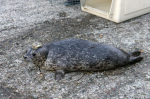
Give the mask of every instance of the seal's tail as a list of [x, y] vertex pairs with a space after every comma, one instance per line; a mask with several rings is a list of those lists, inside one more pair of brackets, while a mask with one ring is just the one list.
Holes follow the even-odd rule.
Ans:
[[135, 51], [133, 52], [128, 53], [130, 54], [130, 56], [129, 63], [132, 64], [137, 63], [135, 62], [139, 62], [144, 59], [142, 58], [144, 57], [139, 56], [141, 55], [141, 51]]
[[140, 55], [141, 53], [141, 51], [136, 51], [128, 53], [132, 56], [136, 57]]
[[133, 63], [139, 62], [143, 60], [143, 57], [139, 56], [137, 57], [131, 56], [129, 62], [131, 64], [135, 64]]

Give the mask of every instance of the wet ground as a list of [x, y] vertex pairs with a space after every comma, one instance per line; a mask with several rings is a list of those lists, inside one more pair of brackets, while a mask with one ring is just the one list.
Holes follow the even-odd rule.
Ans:
[[[21, 99], [19, 98], [28, 99], [63, 99], [68, 99], [72, 98], [77, 99], [107, 99], [105, 98], [112, 99], [136, 99], [134, 98], [143, 99], [150, 99], [150, 59], [149, 61], [150, 53], [150, 15], [149, 13], [118, 24], [81, 11], [79, 6], [74, 6], [72, 7], [63, 7], [62, 11], [55, 9], [50, 9], [50, 11], [53, 11], [53, 16], [47, 12], [44, 12], [52, 18], [44, 18], [45, 14], [41, 14], [39, 18], [43, 16], [40, 21], [28, 21], [27, 23], [30, 25], [22, 24], [26, 22], [25, 21], [16, 24], [16, 28], [14, 28], [10, 25], [4, 24], [0, 31], [1, 36], [0, 47], [0, 88], [0, 97], [4, 99]], [[38, 41], [44, 43], [56, 41], [66, 38], [80, 38], [109, 44], [120, 48], [130, 52], [136, 50], [141, 50], [144, 60], [139, 63], [116, 69], [106, 71], [94, 72], [74, 72], [66, 74], [64, 79], [62, 81], [58, 82], [54, 80], [54, 72], [41, 70], [43, 74], [40, 74], [38, 69], [31, 63], [27, 63], [23, 61], [22, 57], [27, 49], [33, 42]], [[42, 3], [42, 4], [51, 8], [54, 8], [54, 5], [47, 5], [47, 3]], [[33, 4], [37, 4], [37, 2], [33, 0], [29, 1]], [[75, 12], [80, 12], [75, 16], [73, 18], [73, 13], [77, 13]], [[26, 4], [25, 2], [19, 4]], [[36, 10], [30, 10], [31, 12]], [[9, 33], [13, 35], [9, 36]], [[29, 2], [27, 0], [27, 5]], [[39, 1], [39, 3], [43, 1]]]

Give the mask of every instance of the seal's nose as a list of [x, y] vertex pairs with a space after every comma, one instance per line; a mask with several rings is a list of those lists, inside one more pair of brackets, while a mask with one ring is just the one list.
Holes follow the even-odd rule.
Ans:
[[27, 57], [25, 56], [22, 57], [25, 59], [27, 59]]

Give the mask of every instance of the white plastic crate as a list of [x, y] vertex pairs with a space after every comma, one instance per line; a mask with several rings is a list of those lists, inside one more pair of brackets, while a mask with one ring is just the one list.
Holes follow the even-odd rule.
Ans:
[[104, 18], [118, 23], [132, 18], [135, 17], [145, 14], [149, 12], [150, 12], [150, 0], [81, 0], [81, 7], [82, 11], [83, 11], [99, 16]]

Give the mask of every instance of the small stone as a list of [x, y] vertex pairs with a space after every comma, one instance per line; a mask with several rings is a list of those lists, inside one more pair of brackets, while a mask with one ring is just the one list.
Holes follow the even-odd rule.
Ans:
[[120, 96], [119, 99], [124, 99], [124, 96]]
[[149, 72], [146, 76], [146, 79], [149, 80], [150, 80], [150, 74]]
[[44, 76], [43, 75], [43, 73], [40, 73], [40, 77]]
[[14, 64], [10, 64], [9, 67], [14, 67], [15, 65]]
[[19, 92], [17, 89], [16, 92]]
[[100, 35], [100, 38], [104, 37], [102, 36], [104, 35]]
[[37, 74], [41, 75], [40, 74], [42, 73], [38, 71]]
[[144, 52], [142, 49], [141, 52]]
[[77, 19], [78, 22], [82, 21], [82, 19]]

